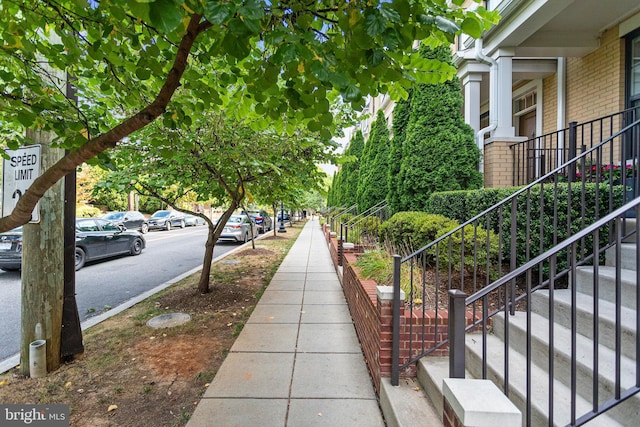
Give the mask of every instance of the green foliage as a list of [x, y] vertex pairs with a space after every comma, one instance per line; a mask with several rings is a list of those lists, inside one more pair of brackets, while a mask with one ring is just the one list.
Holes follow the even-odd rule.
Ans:
[[[1, 147], [15, 148], [26, 143], [25, 127], [48, 131], [56, 136], [55, 144], [70, 151], [65, 160], [54, 166], [54, 173], [41, 175], [33, 185], [35, 194], [43, 194], [70, 167], [87, 162], [110, 164], [106, 151], [157, 120], [168, 130], [186, 129], [205, 111], [223, 111], [227, 116], [248, 121], [254, 130], [274, 129], [279, 135], [294, 135], [302, 127], [329, 140], [335, 124], [332, 104], [339, 98], [359, 111], [366, 96], [388, 93], [395, 99], [403, 98], [413, 84], [444, 81], [455, 74], [454, 66], [425, 58], [412, 51], [414, 40], [428, 40], [430, 44], [448, 45], [464, 30], [475, 36], [498, 20], [498, 14], [479, 7], [474, 10], [442, 2], [373, 1], [365, 0], [344, 1], [322, 0], [315, 2], [256, 0], [201, 0], [88, 1], [62, 0], [29, 7], [23, 2], [4, 2], [0, 10], [1, 81], [4, 95], [0, 100]], [[78, 95], [77, 103], [67, 100], [63, 73], [71, 75]], [[172, 150], [149, 143], [152, 149], [146, 160], [172, 157]], [[38, 200], [21, 197], [19, 212], [30, 212]], [[8, 229], [20, 221], [28, 222], [28, 214], [1, 222], [0, 229]]]
[[344, 162], [339, 172], [335, 176], [331, 188], [331, 202], [328, 206], [350, 206], [356, 203], [358, 183], [360, 171], [360, 161], [364, 148], [364, 138], [361, 131], [357, 131], [353, 136], [343, 154]]
[[91, 205], [82, 204], [80, 205], [76, 205], [76, 218], [83, 218], [96, 217], [101, 215], [102, 211], [98, 208]]
[[388, 181], [388, 189], [387, 200], [391, 213], [397, 213], [400, 209], [400, 193], [399, 189], [400, 183], [399, 178], [402, 161], [402, 154], [404, 142], [406, 138], [406, 131], [410, 116], [410, 102], [413, 91], [409, 90], [409, 95], [407, 99], [400, 100], [395, 104], [393, 112], [393, 121], [392, 128], [393, 136], [391, 140], [391, 146], [389, 154]]
[[[518, 195], [515, 206], [516, 218], [516, 240], [517, 266], [551, 248], [558, 243], [610, 212], [609, 206], [610, 202], [614, 208], [622, 206], [624, 193], [621, 186], [613, 186], [613, 199], [609, 200], [609, 186], [605, 184], [585, 184], [585, 200], [575, 196], [579, 194], [577, 188], [572, 191], [571, 205], [569, 208], [569, 184], [562, 183], [555, 186], [551, 183], [543, 188], [535, 187], [529, 192], [529, 210], [527, 210], [527, 192]], [[519, 188], [496, 188], [468, 191], [433, 193], [428, 204], [428, 211], [433, 214], [445, 215], [461, 222], [465, 222], [518, 191]], [[511, 248], [511, 219], [512, 203], [508, 202], [500, 212], [494, 212], [489, 218], [489, 225], [495, 233], [501, 232], [503, 259], [509, 263]], [[601, 245], [608, 241], [609, 231], [606, 227], [600, 231]], [[591, 254], [594, 243], [586, 240], [582, 254]], [[566, 253], [558, 257], [558, 269], [566, 268]], [[596, 198], [596, 188], [599, 185], [599, 198]], [[487, 218], [483, 218], [482, 225], [486, 227]], [[581, 188], [583, 184], [573, 184]], [[558, 216], [554, 222], [554, 212]], [[502, 218], [502, 226], [500, 229], [500, 218]], [[566, 227], [571, 221], [571, 228]]]
[[100, 185], [95, 186], [90, 198], [88, 202], [98, 206], [103, 206], [108, 211], [122, 211], [128, 209], [128, 198], [126, 193], [113, 188], [106, 188]]
[[[380, 226], [380, 238], [389, 243], [400, 253], [408, 254], [425, 246], [461, 225], [456, 221], [441, 215], [429, 214], [422, 212], [398, 212]], [[448, 237], [439, 248], [433, 247], [426, 251], [427, 261], [432, 261], [437, 253], [440, 260], [439, 266], [446, 269], [449, 263], [455, 271], [461, 271], [463, 253], [460, 248], [464, 248], [464, 264], [466, 268], [474, 268], [474, 259], [487, 260], [497, 260], [499, 250], [497, 236], [491, 231], [487, 231], [480, 227], [474, 228], [470, 225]], [[476, 246], [470, 236], [477, 236], [478, 241], [484, 243]], [[483, 244], [489, 240], [489, 245]], [[462, 243], [464, 238], [464, 247]]]
[[[475, 146], [473, 129], [465, 123], [461, 115], [462, 98], [458, 81], [454, 78], [450, 81], [438, 84], [418, 86], [413, 92], [411, 100], [411, 111], [402, 153], [402, 162], [398, 179], [399, 205], [396, 209], [407, 210], [424, 210], [429, 197], [433, 192], [477, 188], [482, 187], [482, 175], [477, 171], [480, 155], [479, 149]], [[445, 63], [451, 61], [451, 51], [445, 47], [430, 49], [423, 45], [419, 52], [426, 58], [437, 58]]]
[[356, 221], [350, 228], [348, 232], [348, 241], [351, 242], [361, 244], [373, 244], [377, 243], [379, 230], [381, 223], [379, 217], [371, 216]]
[[388, 188], [389, 152], [390, 148], [389, 135], [386, 119], [383, 110], [378, 110], [376, 119], [372, 126], [371, 134], [365, 145], [362, 160], [360, 166], [357, 195], [358, 209], [361, 213], [387, 198]]
[[[360, 274], [363, 278], [374, 280], [378, 285], [389, 286], [393, 286], [393, 257], [385, 251], [379, 250], [371, 250], [359, 255], [355, 265], [360, 270]], [[405, 292], [405, 300], [409, 300], [412, 295], [413, 300], [421, 297], [420, 287], [411, 288], [411, 270], [408, 264], [404, 263], [401, 267], [400, 282], [401, 289]], [[414, 283], [419, 283], [419, 277], [414, 277]], [[418, 271], [413, 271], [416, 276]]]
[[383, 242], [388, 242], [397, 250], [401, 253], [410, 253], [422, 247], [459, 225], [456, 221], [441, 215], [434, 215], [423, 212], [398, 212], [380, 226], [380, 237]]

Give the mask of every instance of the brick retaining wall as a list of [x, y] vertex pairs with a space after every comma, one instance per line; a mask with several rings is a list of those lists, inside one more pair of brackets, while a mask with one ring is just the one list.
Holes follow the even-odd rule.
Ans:
[[[377, 296], [377, 283], [373, 280], [362, 279], [359, 275], [359, 270], [355, 265], [358, 254], [351, 250], [345, 250], [342, 269], [342, 285], [352, 318], [376, 391], [379, 393], [381, 378], [391, 376], [392, 361], [391, 356], [392, 350], [393, 301], [389, 300], [379, 300]], [[448, 312], [444, 310], [440, 311], [437, 320], [435, 310], [425, 310], [424, 315], [422, 309], [415, 309], [411, 313], [401, 304], [400, 357], [401, 364], [407, 362], [411, 354], [416, 354], [422, 351], [423, 339], [433, 342], [436, 337], [439, 343], [448, 337]], [[338, 243], [335, 237], [330, 237], [327, 229], [323, 227], [329, 246], [330, 253], [335, 267], [338, 272]], [[416, 373], [415, 363], [400, 374], [404, 377], [415, 377]], [[449, 353], [447, 345], [431, 354], [437, 356], [445, 356]], [[473, 313], [467, 312], [467, 324], [471, 323]], [[410, 337], [410, 322], [413, 323], [413, 337]], [[411, 353], [410, 346], [414, 346]]]

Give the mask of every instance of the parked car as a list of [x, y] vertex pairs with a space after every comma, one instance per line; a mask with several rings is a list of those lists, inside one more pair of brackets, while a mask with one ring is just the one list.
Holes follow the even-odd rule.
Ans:
[[127, 230], [122, 226], [118, 226], [107, 220], [100, 218], [83, 218], [76, 220], [76, 238], [75, 261], [75, 269], [78, 270], [84, 266], [87, 261], [95, 260], [123, 254], [139, 255], [146, 246], [145, 240], [142, 234], [135, 230]]
[[243, 215], [232, 215], [225, 225], [219, 239], [222, 240], [231, 240], [239, 242], [247, 242], [253, 234], [254, 238], [257, 234], [257, 229], [254, 222], [248, 219], [246, 215], [242, 214]]
[[[288, 213], [286, 212], [284, 212], [284, 219], [285, 221], [289, 221], [290, 219], [290, 217]], [[282, 216], [282, 212], [278, 212], [277, 217], [277, 221], [281, 221]]]
[[206, 224], [204, 219], [198, 216], [194, 215], [185, 215], [185, 226], [195, 226], [204, 225]]
[[124, 225], [128, 229], [137, 230], [144, 234], [148, 232], [149, 228], [147, 218], [141, 213], [137, 211], [119, 211], [117, 212], [112, 212], [105, 214], [102, 218], [110, 221], [117, 225]]
[[171, 210], [158, 210], [149, 218], [148, 222], [149, 230], [158, 229], [167, 230], [171, 230], [171, 228], [176, 227], [184, 228], [186, 226], [185, 219], [185, 215], [179, 212]]
[[[135, 230], [126, 230], [123, 225], [118, 226], [108, 220], [101, 218], [82, 218], [76, 220], [76, 228], [75, 269], [79, 270], [89, 261], [125, 254], [139, 255], [145, 247], [146, 243], [142, 234]], [[13, 271], [21, 269], [22, 257], [22, 243], [23, 231], [21, 226], [8, 232], [0, 233], [0, 269], [7, 271]]]
[[262, 210], [251, 210], [247, 212], [253, 220], [257, 227], [258, 233], [263, 233], [272, 230], [273, 226], [273, 222], [272, 219], [266, 211]]
[[21, 269], [22, 245], [22, 225], [12, 230], [0, 234], [0, 269], [7, 271], [15, 271]]

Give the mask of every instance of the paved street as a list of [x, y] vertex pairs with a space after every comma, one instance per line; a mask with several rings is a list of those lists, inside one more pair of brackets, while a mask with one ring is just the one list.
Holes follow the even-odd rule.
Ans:
[[[124, 256], [109, 260], [90, 263], [76, 273], [76, 286], [78, 310], [81, 322], [101, 313], [115, 308], [119, 305], [179, 275], [202, 265], [207, 228], [201, 226], [167, 231], [156, 231], [146, 234], [147, 247], [140, 256]], [[21, 282], [19, 272], [0, 272], [0, 353], [0, 362], [19, 351], [20, 331]], [[238, 244], [220, 243], [216, 245], [214, 257], [236, 248]]]

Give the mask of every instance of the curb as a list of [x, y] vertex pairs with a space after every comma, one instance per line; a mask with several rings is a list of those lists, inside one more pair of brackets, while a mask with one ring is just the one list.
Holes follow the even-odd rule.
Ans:
[[[181, 274], [139, 295], [134, 297], [111, 309], [99, 315], [89, 318], [81, 323], [81, 330], [83, 331], [122, 312], [140, 302], [169, 287], [179, 281], [202, 270], [202, 265]], [[20, 364], [20, 353], [17, 353], [1, 361], [0, 362], [0, 374], [3, 374], [13, 368]], [[212, 259], [212, 264], [245, 248], [251, 244], [251, 240], [219, 256]], [[254, 241], [258, 241], [272, 234], [264, 233], [255, 237]]]

